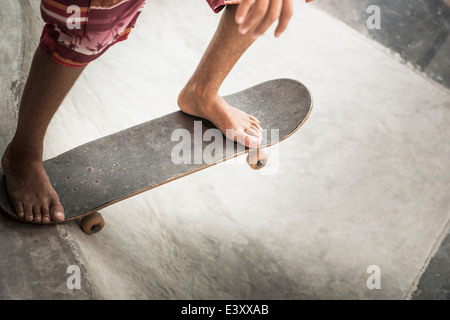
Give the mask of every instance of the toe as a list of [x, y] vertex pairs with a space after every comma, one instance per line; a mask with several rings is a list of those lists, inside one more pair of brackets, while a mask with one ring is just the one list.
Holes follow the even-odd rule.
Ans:
[[49, 223], [51, 219], [50, 216], [49, 207], [47, 205], [43, 205], [41, 208], [42, 219], [41, 217], [42, 224], [43, 223]]
[[34, 220], [32, 220], [36, 223], [40, 223], [41, 221], [42, 216], [40, 212], [35, 212], [34, 214], [33, 212]]
[[32, 206], [30, 205], [24, 205], [24, 214], [25, 220], [29, 221], [29, 222], [33, 221], [33, 217]]
[[42, 223], [49, 223], [50, 221], [51, 220], [49, 211], [43, 211], [42, 214]]
[[257, 148], [260, 144], [261, 140], [257, 137], [249, 135], [247, 135], [245, 139], [245, 145], [249, 148]]
[[16, 213], [19, 218], [24, 218], [24, 209], [23, 205], [20, 201], [16, 201], [14, 206], [15, 210]]
[[60, 202], [55, 202], [51, 205], [50, 210], [50, 215], [52, 220], [56, 222], [60, 222], [64, 221], [65, 217], [64, 216], [64, 210]]
[[257, 132], [250, 128], [246, 130], [236, 130], [235, 132], [236, 136], [236, 140], [235, 141], [249, 148], [257, 148], [261, 142], [261, 138], [259, 138]]
[[252, 127], [246, 130], [246, 132], [247, 134], [255, 137], [259, 137], [259, 130], [258, 132], [257, 128]]
[[261, 129], [260, 123], [254, 120], [251, 120], [250, 122], [250, 126], [255, 127], [258, 131], [262, 132], [262, 127]]
[[259, 125], [260, 122], [257, 118], [251, 115], [249, 115], [249, 118], [254, 121], [258, 123]]
[[36, 223], [41, 223], [42, 219], [42, 212], [41, 205], [35, 205], [37, 206], [33, 206], [33, 221]]
[[256, 134], [255, 135], [259, 137], [263, 136], [262, 135], [262, 131], [259, 126], [253, 125], [251, 125], [250, 128], [251, 129], [254, 131], [255, 131]]

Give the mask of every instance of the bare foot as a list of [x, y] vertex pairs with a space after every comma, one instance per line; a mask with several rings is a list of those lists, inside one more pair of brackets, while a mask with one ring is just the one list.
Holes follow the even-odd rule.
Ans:
[[41, 156], [42, 152], [42, 148], [23, 148], [15, 146], [11, 143], [7, 148], [2, 158], [2, 166], [4, 171], [8, 193], [11, 202], [15, 209], [17, 216], [27, 221], [38, 223], [60, 222], [64, 220], [64, 210], [55, 191], [52, 186], [44, 169]]
[[258, 121], [255, 117], [229, 105], [223, 98], [216, 94], [203, 94], [199, 93], [195, 86], [187, 85], [181, 92], [178, 98], [178, 104], [181, 110], [188, 114], [206, 119], [213, 123], [227, 138], [238, 142], [250, 148], [256, 148], [261, 144], [262, 136], [262, 129]]

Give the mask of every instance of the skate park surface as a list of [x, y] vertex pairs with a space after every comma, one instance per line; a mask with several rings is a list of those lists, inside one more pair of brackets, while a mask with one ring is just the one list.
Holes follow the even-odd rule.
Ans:
[[[256, 42], [238, 63], [223, 85], [221, 94], [226, 95], [274, 78], [293, 78], [306, 84], [314, 96], [314, 108], [308, 121], [296, 134], [269, 151], [272, 161], [267, 170], [251, 171], [242, 156], [231, 164], [220, 164], [101, 210], [107, 224], [102, 233], [86, 236], [75, 222], [49, 226], [28, 225], [0, 215], [0, 299], [387, 299], [444, 298], [448, 288], [430, 289], [424, 281], [436, 287], [435, 274], [440, 274], [441, 285], [449, 274], [445, 266], [450, 213], [449, 185], [450, 131], [450, 86], [447, 57], [450, 50], [450, 40], [441, 29], [436, 40], [431, 36], [401, 41], [390, 41], [389, 14], [380, 30], [367, 30], [366, 24], [368, 1], [342, 1], [342, 7], [318, 0], [312, 6], [295, 1], [295, 14], [286, 32], [278, 40], [273, 37], [273, 28]], [[153, 0], [149, 2], [128, 40], [111, 48], [103, 57], [88, 66], [53, 119], [46, 136], [44, 158], [49, 158], [82, 144], [176, 110], [177, 95], [194, 70], [221, 16], [212, 14], [204, 1]], [[42, 26], [38, 0], [5, 0], [0, 15], [12, 31], [0, 41], [1, 73], [0, 149], [2, 153], [14, 132], [20, 97]], [[81, 269], [81, 289], [69, 289], [67, 267], [76, 265]], [[368, 267], [376, 265], [381, 271], [381, 289], [368, 289]], [[408, 8], [389, 7], [386, 1], [372, 1], [401, 20]], [[439, 6], [443, 16], [449, 7]], [[423, 53], [417, 42], [426, 47]]]

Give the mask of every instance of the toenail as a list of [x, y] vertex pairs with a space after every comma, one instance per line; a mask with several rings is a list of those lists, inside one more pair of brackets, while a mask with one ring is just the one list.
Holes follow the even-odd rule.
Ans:
[[61, 212], [57, 212], [56, 215], [58, 217], [63, 217], [63, 213]]

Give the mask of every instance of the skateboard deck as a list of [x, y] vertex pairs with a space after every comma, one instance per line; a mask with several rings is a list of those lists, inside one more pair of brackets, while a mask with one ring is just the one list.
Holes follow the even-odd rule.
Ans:
[[[177, 111], [82, 145], [44, 162], [44, 167], [55, 190], [65, 210], [65, 222], [90, 215], [112, 204], [211, 166], [254, 150], [246, 148], [226, 138], [222, 135], [211, 138], [214, 133], [221, 133], [209, 121]], [[262, 83], [246, 90], [224, 97], [229, 104], [255, 116], [263, 129], [263, 140], [259, 149], [267, 147], [283, 140], [299, 129], [309, 116], [313, 103], [309, 90], [302, 83], [289, 79], [277, 79]], [[9, 216], [27, 222], [17, 216], [8, 198], [3, 170], [0, 170], [0, 209]], [[104, 226], [97, 226], [89, 233], [93, 233]], [[213, 140], [216, 147], [212, 148]]]

